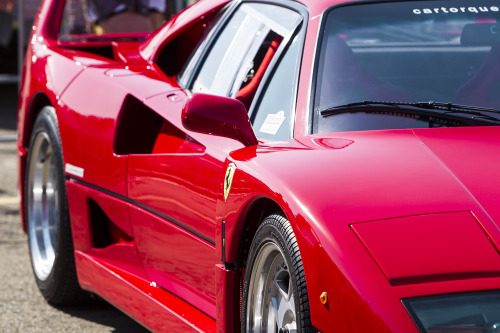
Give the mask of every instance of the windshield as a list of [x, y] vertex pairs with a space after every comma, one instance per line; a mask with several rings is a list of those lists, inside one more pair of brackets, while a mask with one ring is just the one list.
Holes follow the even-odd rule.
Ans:
[[[398, 128], [435, 127], [436, 122], [430, 122], [416, 113], [383, 112], [383, 108], [340, 113], [326, 117], [321, 111], [364, 101], [376, 101], [409, 103], [431, 101], [500, 109], [500, 25], [496, 25], [500, 12], [500, 2], [483, 0], [477, 1], [415, 1], [350, 5], [334, 8], [327, 14], [323, 32], [317, 76], [314, 109], [314, 133], [322, 132]], [[442, 122], [441, 126], [451, 126], [451, 122]]]

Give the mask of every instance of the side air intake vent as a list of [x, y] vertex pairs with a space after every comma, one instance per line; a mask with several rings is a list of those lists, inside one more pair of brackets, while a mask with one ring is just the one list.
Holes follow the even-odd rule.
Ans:
[[122, 155], [133, 154], [151, 154], [158, 134], [163, 122], [163, 118], [146, 106], [141, 101], [130, 95], [125, 99], [118, 121], [115, 139], [114, 149], [116, 154]]
[[111, 220], [97, 203], [93, 200], [89, 198], [89, 208], [91, 221], [92, 231], [93, 248], [105, 248], [111, 245], [124, 242], [131, 242], [133, 239], [111, 221]]

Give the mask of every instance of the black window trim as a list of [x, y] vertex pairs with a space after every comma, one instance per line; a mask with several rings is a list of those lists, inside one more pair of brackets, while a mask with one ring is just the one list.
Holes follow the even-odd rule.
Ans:
[[241, 0], [237, 0], [229, 3], [221, 9], [222, 15], [219, 19], [216, 26], [212, 28], [206, 37], [202, 39], [200, 44], [196, 46], [195, 50], [190, 59], [186, 63], [186, 67], [182, 69], [178, 78], [177, 79], [179, 85], [187, 92], [191, 93], [190, 87], [193, 85], [194, 80], [198, 73], [208, 54], [208, 52], [212, 47], [225, 26], [241, 2]]
[[249, 111], [249, 117], [253, 123], [255, 116], [255, 109], [259, 104], [263, 96], [262, 91], [265, 91], [270, 82], [270, 79], [274, 73], [294, 38], [301, 38], [300, 53], [295, 69], [297, 73], [295, 80], [294, 100], [292, 104], [292, 128], [289, 130], [293, 138], [296, 113], [296, 107], [298, 92], [298, 84], [300, 80], [300, 69], [302, 65], [303, 51], [309, 16], [307, 8], [302, 4], [285, 0], [238, 0], [229, 3], [227, 8], [221, 10], [225, 10], [216, 26], [212, 29], [204, 40], [200, 44], [185, 68], [181, 71], [181, 75], [178, 79], [178, 83], [188, 94], [192, 93], [191, 88], [202, 66], [210, 51], [220, 34], [241, 4], [246, 3], [254, 3], [267, 4], [286, 8], [295, 12], [301, 16], [301, 20], [297, 25], [294, 31], [283, 40], [270, 64], [270, 70], [267, 70], [257, 90]]
[[[256, 96], [253, 100], [249, 112], [249, 117], [252, 124], [255, 120], [258, 108], [264, 96], [274, 74], [277, 70], [282, 60], [291, 46], [292, 41], [296, 38], [301, 38], [301, 45], [299, 45], [299, 56], [294, 69], [296, 73], [294, 80], [294, 86], [292, 106], [292, 110], [291, 114], [292, 118], [290, 122], [290, 131], [291, 137], [294, 137], [294, 132], [296, 115], [298, 92], [300, 77], [300, 70], [302, 65], [302, 61], [306, 30], [305, 27], [304, 20], [298, 24], [296, 29], [280, 46], [277, 51], [277, 57], [275, 57], [269, 65], [271, 69], [267, 71], [265, 75], [262, 79], [263, 83], [260, 84], [256, 92]], [[256, 136], [258, 137], [258, 133], [256, 132]]]

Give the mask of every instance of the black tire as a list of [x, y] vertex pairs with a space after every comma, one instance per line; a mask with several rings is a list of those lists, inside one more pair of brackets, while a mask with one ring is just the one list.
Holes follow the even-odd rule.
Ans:
[[45, 106], [36, 118], [31, 136], [28, 154], [24, 188], [25, 192], [25, 214], [27, 226], [31, 262], [35, 278], [40, 291], [50, 305], [69, 305], [85, 300], [89, 296], [80, 287], [77, 280], [74, 255], [73, 242], [67, 204], [61, 141], [57, 118], [53, 107]]
[[[264, 332], [286, 332], [295, 330], [302, 333], [317, 332], [311, 324], [310, 311], [307, 289], [302, 261], [295, 235], [287, 218], [278, 213], [266, 218], [259, 227], [252, 242], [246, 267], [244, 280], [241, 315], [241, 332], [252, 332], [256, 330]], [[280, 311], [275, 310], [278, 308], [285, 309]]]

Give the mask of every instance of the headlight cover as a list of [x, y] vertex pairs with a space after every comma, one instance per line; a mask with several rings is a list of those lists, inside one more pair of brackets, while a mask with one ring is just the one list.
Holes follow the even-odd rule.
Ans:
[[492, 291], [488, 292], [470, 293], [422, 297], [405, 299], [402, 301], [420, 331], [424, 333], [448, 333], [452, 332], [463, 333], [500, 333], [500, 291]]

